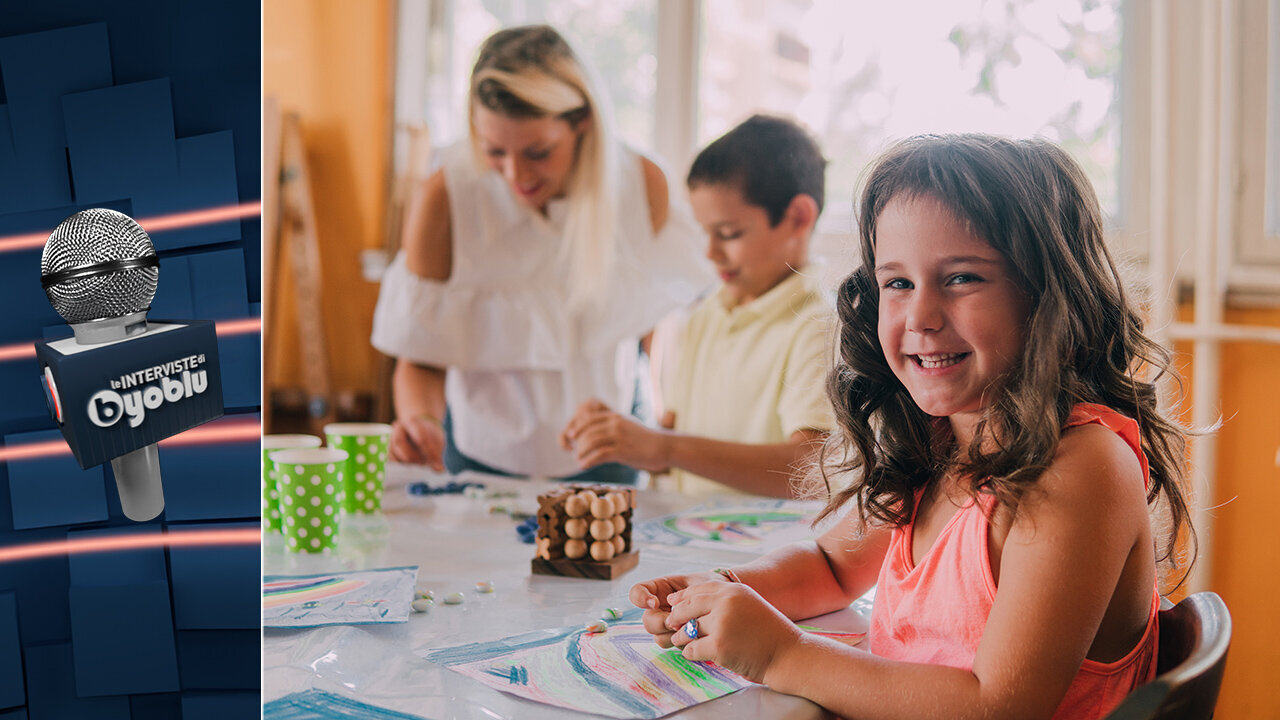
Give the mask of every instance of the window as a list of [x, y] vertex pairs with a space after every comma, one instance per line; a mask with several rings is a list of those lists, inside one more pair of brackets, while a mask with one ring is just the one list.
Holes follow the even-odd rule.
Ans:
[[[649, 0], [613, 0], [603, 3], [592, 0], [454, 0], [444, 3], [433, 3], [430, 10], [435, 16], [426, 22], [439, 32], [430, 33], [434, 49], [428, 53], [426, 73], [426, 118], [437, 146], [465, 136], [465, 101], [470, 71], [481, 42], [496, 30], [513, 25], [547, 23], [558, 29], [599, 75], [600, 84], [613, 102], [616, 123], [623, 138], [643, 151], [653, 149], [656, 57], [656, 6]], [[402, 31], [406, 6], [421, 6], [422, 0], [401, 1]], [[406, 37], [401, 32], [401, 43], [422, 41]]]
[[795, 116], [816, 135], [829, 161], [825, 223], [831, 230], [847, 230], [859, 172], [894, 140], [924, 132], [982, 131], [1020, 137], [1043, 136], [1062, 144], [1085, 166], [1109, 215], [1120, 212], [1120, 103], [1121, 23], [1120, 0], [1093, 0], [1081, 3], [1046, 0], [937, 1], [905, 3], [849, 3], [844, 0], [703, 0], [697, 142], [701, 146], [756, 111]]

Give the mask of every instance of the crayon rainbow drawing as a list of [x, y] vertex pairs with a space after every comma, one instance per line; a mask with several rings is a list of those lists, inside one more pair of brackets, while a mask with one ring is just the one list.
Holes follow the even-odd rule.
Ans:
[[[619, 619], [607, 621], [606, 632], [590, 632], [578, 627], [532, 632], [499, 640], [423, 651], [420, 656], [481, 682], [494, 689], [545, 704], [617, 718], [657, 718], [740, 690], [753, 684], [740, 676], [713, 664], [686, 661], [678, 649], [660, 649], [640, 623], [641, 610], [633, 608], [623, 612]], [[857, 644], [864, 634], [800, 626], [806, 630], [849, 644]]]
[[607, 632], [589, 632], [580, 627], [528, 633], [500, 640], [425, 651], [423, 657], [483, 683], [495, 689], [546, 704], [617, 718], [656, 718], [746, 688], [752, 683], [716, 665], [686, 661], [678, 650], [659, 648], [641, 625], [639, 608], [623, 612], [621, 619], [609, 622]]
[[793, 542], [814, 536], [817, 532], [809, 527], [821, 506], [807, 501], [770, 500], [744, 500], [739, 502], [702, 505], [676, 514], [637, 523], [634, 536], [638, 542], [697, 547], [712, 547], [762, 552]]
[[403, 622], [407, 620], [417, 574], [417, 566], [352, 572], [299, 576], [272, 576], [263, 579], [263, 627], [313, 627], [323, 625]]

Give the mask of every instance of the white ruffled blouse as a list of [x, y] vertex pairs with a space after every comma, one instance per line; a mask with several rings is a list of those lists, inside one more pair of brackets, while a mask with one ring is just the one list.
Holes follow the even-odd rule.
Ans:
[[[639, 155], [625, 147], [621, 153], [619, 224], [628, 257], [608, 281], [609, 301], [576, 317], [569, 312], [568, 270], [558, 259], [567, 203], [551, 201], [546, 218], [518, 202], [497, 172], [477, 170], [466, 140], [442, 151], [441, 160], [448, 193], [453, 240], [453, 264], [449, 280], [426, 280], [408, 271], [402, 252], [395, 258], [384, 277], [374, 318], [372, 345], [397, 359], [447, 369], [445, 389], [458, 450], [485, 464], [519, 474], [552, 477], [569, 475], [580, 471], [571, 454], [559, 448], [557, 437], [580, 403], [595, 396], [623, 413], [631, 407], [636, 340], [671, 310], [689, 304], [714, 281], [702, 252], [701, 233], [685, 205], [672, 201], [666, 225], [654, 236]], [[668, 180], [671, 198], [681, 197], [680, 187]]]

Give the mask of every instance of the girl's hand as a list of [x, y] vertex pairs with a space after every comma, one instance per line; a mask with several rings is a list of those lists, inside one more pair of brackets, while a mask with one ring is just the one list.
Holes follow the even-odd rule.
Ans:
[[[683, 656], [690, 661], [709, 661], [736, 672], [754, 682], [766, 683], [767, 672], [774, 661], [799, 644], [804, 632], [767, 602], [753, 589], [745, 584], [724, 582], [720, 583], [706, 583], [674, 592], [669, 599], [673, 607], [665, 620], [665, 626], [675, 646], [683, 648]], [[696, 619], [698, 635], [696, 639], [691, 639], [684, 630], [685, 623]]]
[[669, 466], [666, 436], [614, 411], [598, 399], [592, 399], [579, 406], [574, 416], [560, 434], [560, 443], [563, 449], [573, 451], [580, 466], [585, 469], [604, 463], [620, 463], [638, 469], [653, 472], [664, 472]]
[[427, 465], [437, 472], [444, 472], [443, 457], [445, 439], [442, 425], [433, 418], [423, 416], [396, 420], [392, 423], [392, 432], [389, 444], [389, 458], [397, 462]]
[[726, 578], [716, 572], [708, 572], [667, 576], [636, 584], [630, 590], [629, 599], [635, 606], [645, 610], [642, 617], [644, 629], [654, 636], [655, 641], [660, 647], [668, 648], [673, 646], [672, 637], [673, 631], [667, 627], [667, 621], [671, 608], [668, 598], [679, 591], [704, 584], [728, 582]]

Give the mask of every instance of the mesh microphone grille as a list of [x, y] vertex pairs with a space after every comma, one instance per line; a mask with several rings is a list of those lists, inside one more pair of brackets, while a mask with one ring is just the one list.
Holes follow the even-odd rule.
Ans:
[[[51, 234], [44, 248], [41, 261], [42, 275], [87, 267], [110, 261], [129, 260], [156, 255], [148, 234], [131, 217], [112, 210], [96, 208], [79, 212], [67, 218]], [[158, 267], [142, 267], [70, 279], [48, 286], [46, 293], [54, 309], [69, 323], [79, 323], [128, 315], [149, 309], [157, 287]]]

